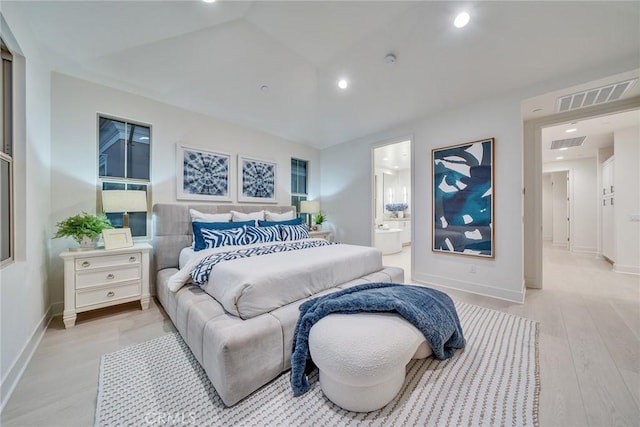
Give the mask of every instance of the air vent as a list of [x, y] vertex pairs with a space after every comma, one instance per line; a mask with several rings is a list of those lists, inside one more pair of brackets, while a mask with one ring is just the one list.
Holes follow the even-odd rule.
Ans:
[[574, 147], [582, 145], [586, 139], [586, 136], [581, 136], [579, 137], [569, 138], [565, 139], [557, 140], [552, 141], [550, 148], [552, 150]]
[[557, 103], [557, 111], [562, 112], [618, 100], [636, 83], [638, 78], [629, 80], [581, 92], [558, 98]]

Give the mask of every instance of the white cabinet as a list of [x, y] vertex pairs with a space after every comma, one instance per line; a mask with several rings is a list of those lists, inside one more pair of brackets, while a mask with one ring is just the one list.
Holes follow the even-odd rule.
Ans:
[[393, 229], [400, 229], [401, 231], [400, 240], [401, 238], [402, 245], [406, 246], [411, 244], [411, 220], [384, 220], [384, 224]]
[[147, 243], [134, 245], [130, 248], [111, 250], [98, 249], [87, 251], [64, 252], [60, 254], [64, 261], [64, 304], [63, 321], [66, 328], [74, 327], [77, 313], [131, 301], [140, 300], [142, 309], [147, 309], [150, 301], [149, 282], [149, 253], [151, 246]]
[[616, 258], [615, 219], [615, 197], [614, 176], [614, 156], [603, 162], [601, 167], [602, 185], [601, 195], [602, 223], [601, 233], [602, 237], [602, 255], [614, 263]]

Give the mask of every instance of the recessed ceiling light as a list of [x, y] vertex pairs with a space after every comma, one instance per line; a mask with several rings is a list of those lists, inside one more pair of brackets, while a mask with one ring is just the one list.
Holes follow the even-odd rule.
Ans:
[[342, 89], [346, 89], [348, 87], [348, 83], [347, 80], [343, 79], [342, 79], [338, 81], [338, 87]]
[[269, 86], [265, 85], [262, 85], [260, 88], [260, 90], [264, 93], [268, 92], [269, 90]]
[[396, 165], [396, 166], [393, 167], [396, 169], [398, 169], [400, 167]]
[[578, 131], [577, 130], [577, 128], [572, 128], [565, 130], [566, 133], [570, 133]]
[[557, 160], [561, 160], [565, 158], [562, 156], [557, 157], [555, 159]]
[[383, 161], [388, 161], [388, 159], [389, 158], [385, 157], [384, 156]]
[[217, 0], [202, 0], [206, 3], [213, 3]]
[[568, 150], [569, 147], [564, 147], [557, 150], [562, 151]]
[[470, 20], [470, 15], [466, 12], [461, 12], [461, 13], [457, 15], [454, 21], [454, 26], [457, 28], [462, 28], [468, 24]]

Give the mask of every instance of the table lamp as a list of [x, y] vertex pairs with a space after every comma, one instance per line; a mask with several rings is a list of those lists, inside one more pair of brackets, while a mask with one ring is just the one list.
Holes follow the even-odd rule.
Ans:
[[300, 213], [305, 213], [308, 217], [308, 225], [310, 231], [311, 229], [311, 215], [320, 212], [320, 205], [319, 201], [310, 201], [306, 200], [300, 202]]
[[129, 228], [129, 212], [147, 212], [147, 195], [145, 191], [135, 190], [104, 190], [102, 193], [102, 200], [103, 212], [108, 213], [123, 213], [123, 228]]

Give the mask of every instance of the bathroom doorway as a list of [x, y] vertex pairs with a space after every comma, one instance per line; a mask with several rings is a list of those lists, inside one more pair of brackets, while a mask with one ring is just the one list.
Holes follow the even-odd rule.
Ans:
[[373, 205], [373, 245], [382, 251], [385, 265], [397, 266], [405, 269], [405, 275], [408, 280], [411, 273], [412, 212], [412, 150], [410, 137], [385, 142], [373, 148]]

